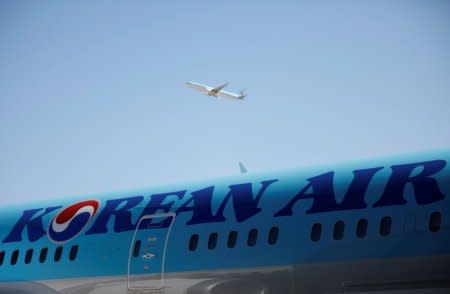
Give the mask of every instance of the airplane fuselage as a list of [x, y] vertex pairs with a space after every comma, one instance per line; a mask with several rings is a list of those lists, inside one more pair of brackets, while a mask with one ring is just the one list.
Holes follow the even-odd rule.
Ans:
[[450, 199], [450, 151], [345, 164], [252, 175], [201, 182], [48, 202], [31, 205], [3, 208], [0, 213], [0, 289], [26, 289], [32, 285], [61, 293], [102, 293], [108, 289], [108, 293], [145, 293], [158, 290], [167, 293], [327, 293], [407, 289], [450, 290]]

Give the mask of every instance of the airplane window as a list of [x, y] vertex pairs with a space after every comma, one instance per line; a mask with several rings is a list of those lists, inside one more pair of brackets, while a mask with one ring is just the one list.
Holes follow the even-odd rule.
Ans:
[[343, 221], [339, 221], [335, 223], [334, 227], [334, 231], [333, 236], [335, 240], [341, 240], [343, 238], [344, 234], [344, 223]]
[[380, 235], [385, 236], [389, 235], [391, 231], [392, 218], [388, 216], [384, 216], [386, 217], [383, 217], [380, 223]]
[[196, 250], [198, 245], [199, 235], [197, 234], [193, 234], [190, 239], [189, 245], [189, 249], [190, 251], [194, 251]]
[[33, 254], [33, 249], [28, 249], [30, 250], [27, 250], [25, 257], [25, 264], [29, 264], [31, 262]]
[[366, 219], [360, 219], [357, 224], [356, 236], [359, 238], [364, 238], [366, 236], [367, 232], [368, 220]]
[[237, 235], [239, 234], [235, 231], [231, 231], [229, 234], [228, 239], [228, 248], [234, 248], [236, 244], [237, 240]]
[[141, 245], [141, 240], [137, 240], [135, 243], [133, 250], [133, 256], [136, 257], [140, 254], [139, 253]]
[[253, 229], [249, 231], [248, 238], [248, 246], [252, 247], [255, 246], [257, 239], [258, 231], [255, 229]]
[[40, 254], [39, 258], [39, 262], [41, 263], [45, 262], [47, 256], [48, 250], [48, 248], [42, 248]]
[[56, 248], [54, 257], [54, 261], [59, 262], [61, 259], [62, 254], [63, 250], [63, 247], [60, 246]]
[[441, 222], [441, 213], [436, 211], [437, 212], [433, 212], [430, 216], [429, 223], [429, 228], [430, 232], [437, 232], [440, 230]]
[[311, 233], [311, 240], [315, 242], [319, 241], [321, 239], [322, 225], [319, 223], [315, 223], [312, 228]]
[[72, 261], [76, 259], [78, 251], [78, 245], [73, 245], [75, 246], [72, 246], [70, 251], [69, 258]]
[[3, 250], [1, 253], [0, 251], [0, 266], [3, 264], [5, 253]]
[[208, 249], [211, 250], [215, 249], [215, 248], [217, 244], [218, 234], [216, 233], [211, 233], [209, 237], [208, 244]]
[[269, 232], [268, 241], [268, 242], [270, 245], [274, 245], [277, 242], [278, 238], [279, 229], [276, 227], [272, 227]]
[[17, 262], [19, 254], [19, 252], [20, 251], [17, 250], [13, 251], [10, 262], [11, 262], [11, 265], [15, 265]]

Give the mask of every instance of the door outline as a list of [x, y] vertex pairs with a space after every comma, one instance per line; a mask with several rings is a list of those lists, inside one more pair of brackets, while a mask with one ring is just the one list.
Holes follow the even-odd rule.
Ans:
[[[128, 260], [127, 277], [127, 286], [128, 290], [134, 291], [139, 290], [162, 290], [165, 286], [165, 266], [167, 247], [170, 234], [175, 220], [176, 214], [173, 212], [169, 212], [167, 213], [160, 213], [148, 215], [141, 217], [137, 224], [133, 234], [129, 250]], [[160, 287], [148, 287], [144, 286], [140, 287], [133, 287], [130, 283], [130, 279], [131, 261], [133, 257], [133, 252], [136, 236], [141, 224], [143, 220], [158, 218], [164, 218], [169, 217], [173, 218], [172, 219], [168, 228], [167, 229], [166, 237], [164, 243], [162, 259], [161, 270]]]

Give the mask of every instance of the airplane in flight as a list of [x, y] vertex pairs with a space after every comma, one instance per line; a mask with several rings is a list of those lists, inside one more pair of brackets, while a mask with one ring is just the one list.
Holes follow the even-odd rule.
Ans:
[[97, 294], [134, 294], [163, 293], [167, 294], [284, 293], [308, 293], [395, 294], [414, 293], [437, 294], [450, 293], [450, 150], [406, 155], [266, 173], [247, 173], [222, 179], [129, 191], [16, 205], [4, 203], [0, 211], [0, 293]]
[[212, 96], [217, 98], [234, 99], [242, 100], [247, 96], [244, 92], [244, 90], [241, 90], [239, 94], [225, 91], [223, 89], [229, 84], [227, 83], [216, 87], [212, 87], [193, 82], [186, 82], [186, 85], [191, 88], [199, 91], [208, 96]]

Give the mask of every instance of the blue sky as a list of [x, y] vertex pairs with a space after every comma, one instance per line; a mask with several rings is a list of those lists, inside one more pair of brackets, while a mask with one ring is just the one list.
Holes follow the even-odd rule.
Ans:
[[[25, 4], [17, 1], [1, 1], [0, 6], [0, 190], [3, 203], [66, 197], [238, 174], [238, 161], [243, 161], [250, 171], [265, 171], [450, 147], [450, 3], [446, 1], [329, 1], [324, 2], [280, 1], [138, 1], [131, 2], [87, 1], [65, 2], [43, 1]], [[204, 96], [183, 86], [189, 80], [215, 85], [230, 81], [229, 91], [248, 90], [247, 101], [223, 101]]]

